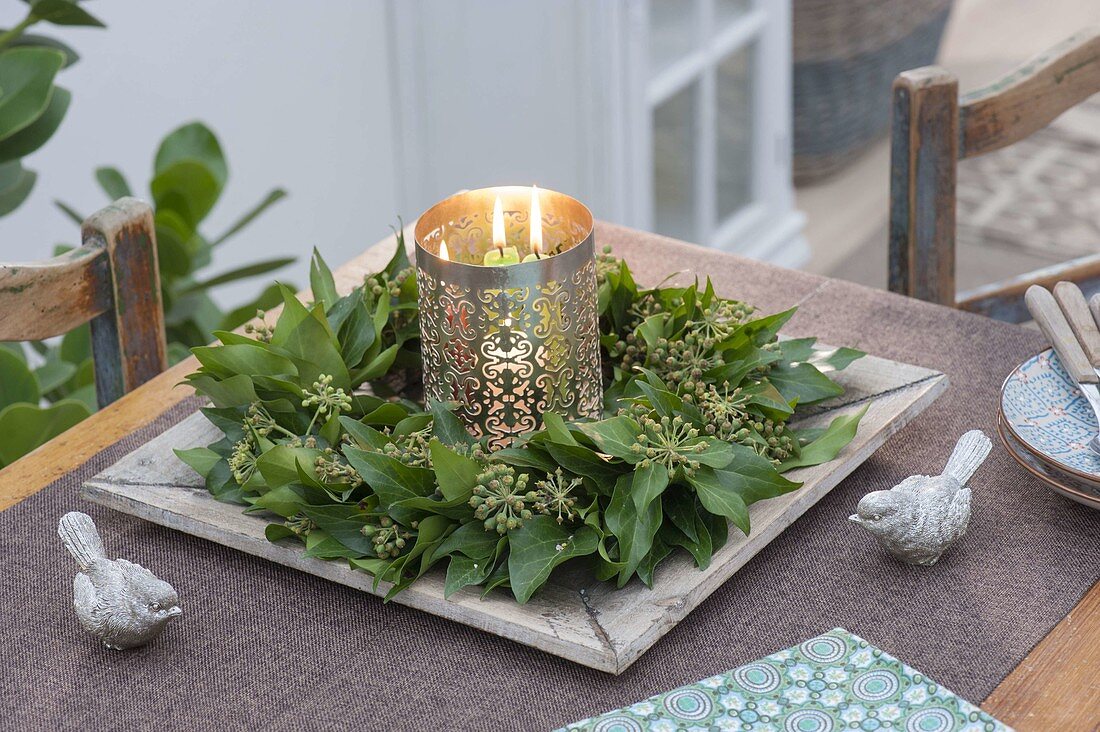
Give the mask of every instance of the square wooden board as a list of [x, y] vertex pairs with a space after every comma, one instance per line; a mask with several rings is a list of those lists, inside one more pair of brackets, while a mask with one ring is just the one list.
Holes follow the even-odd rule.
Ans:
[[[677, 551], [658, 566], [651, 590], [635, 579], [622, 590], [596, 580], [582, 568], [563, 567], [554, 573], [550, 582], [525, 605], [518, 605], [507, 591], [496, 591], [481, 600], [479, 588], [465, 588], [446, 600], [443, 595], [445, 571], [437, 568], [397, 595], [393, 601], [478, 628], [606, 672], [618, 675], [772, 540], [826, 494], [947, 388], [947, 376], [935, 371], [867, 355], [834, 376], [847, 390], [840, 399], [815, 407], [796, 423], [802, 426], [824, 426], [835, 417], [871, 404], [853, 441], [831, 463], [789, 472], [788, 477], [805, 482], [800, 490], [750, 506], [751, 535], [747, 537], [731, 526], [729, 542], [715, 554], [707, 570], [696, 569], [687, 551]], [[267, 518], [242, 513], [242, 506], [217, 502], [204, 488], [202, 479], [174, 455], [173, 449], [209, 445], [222, 435], [198, 412], [131, 453], [83, 485], [83, 496], [96, 503], [370, 593], [374, 578], [341, 562], [307, 558], [300, 543], [269, 543], [264, 534]], [[378, 593], [384, 594], [389, 585], [382, 583]]]

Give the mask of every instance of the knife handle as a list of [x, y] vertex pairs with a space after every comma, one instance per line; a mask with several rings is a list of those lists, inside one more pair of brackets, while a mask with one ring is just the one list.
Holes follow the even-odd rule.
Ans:
[[1092, 296], [1089, 301], [1090, 308], [1095, 322], [1097, 322], [1100, 326], [1100, 292]]
[[1079, 383], [1100, 383], [1100, 377], [1092, 367], [1085, 353], [1077, 342], [1074, 334], [1053, 295], [1040, 285], [1033, 285], [1026, 291], [1025, 302], [1029, 311], [1059, 356], [1063, 366], [1072, 378]]
[[1077, 340], [1094, 369], [1100, 366], [1100, 331], [1082, 291], [1076, 284], [1066, 281], [1061, 281], [1054, 286], [1053, 293]]

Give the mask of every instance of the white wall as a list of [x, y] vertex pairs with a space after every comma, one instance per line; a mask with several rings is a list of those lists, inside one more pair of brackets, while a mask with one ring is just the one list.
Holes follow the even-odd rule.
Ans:
[[[109, 26], [105, 29], [56, 28], [42, 23], [34, 29], [64, 39], [81, 54], [80, 62], [58, 75], [58, 83], [74, 92], [72, 105], [58, 133], [24, 164], [40, 174], [34, 192], [19, 210], [0, 220], [0, 260], [17, 261], [49, 256], [54, 242], [78, 243], [78, 229], [51, 204], [57, 197], [87, 214], [106, 201], [93, 179], [93, 169], [106, 163], [119, 167], [139, 194], [147, 197], [154, 151], [160, 138], [181, 123], [199, 118], [217, 132], [229, 161], [230, 173], [224, 196], [203, 227], [206, 235], [215, 235], [274, 186], [284, 186], [291, 195], [217, 253], [211, 274], [260, 257], [298, 255], [300, 263], [279, 277], [305, 285], [309, 250], [316, 245], [331, 263], [341, 263], [385, 235], [399, 212], [408, 220], [418, 211], [397, 211], [387, 59], [386, 14], [384, 0], [328, 0], [319, 4], [294, 0], [190, 0], [184, 2], [100, 0], [86, 7]], [[265, 275], [253, 282], [221, 288], [217, 298], [227, 304], [238, 302], [271, 278]], [[0, 27], [9, 27], [22, 17], [25, 5], [6, 1], [0, 8]]]

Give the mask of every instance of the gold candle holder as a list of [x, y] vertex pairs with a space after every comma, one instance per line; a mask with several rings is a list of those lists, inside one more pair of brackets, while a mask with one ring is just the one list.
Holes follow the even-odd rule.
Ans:
[[602, 398], [593, 222], [589, 209], [571, 196], [548, 190], [538, 191], [542, 229], [541, 258], [506, 266], [484, 266], [485, 255], [494, 245], [492, 238], [494, 202], [501, 198], [508, 247], [515, 246], [522, 255], [531, 254], [531, 187], [495, 187], [460, 193], [436, 204], [421, 216], [415, 228], [416, 257], [425, 399], [458, 403], [456, 413], [474, 436], [487, 437], [492, 448], [507, 446], [515, 436], [541, 428], [543, 413], [553, 411], [568, 419], [600, 417]]

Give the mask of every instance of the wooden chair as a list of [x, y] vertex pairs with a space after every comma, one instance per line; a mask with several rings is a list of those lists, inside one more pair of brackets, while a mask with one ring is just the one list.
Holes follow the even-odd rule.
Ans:
[[1089, 29], [1070, 38], [983, 89], [959, 97], [957, 77], [935, 65], [902, 72], [893, 83], [889, 289], [894, 292], [1014, 322], [1030, 319], [1022, 298], [1028, 286], [1038, 283], [1049, 287], [1061, 280], [1077, 281], [1090, 294], [1100, 289], [1100, 254], [1087, 256], [956, 295], [956, 162], [1013, 144], [1047, 125], [1059, 115], [1100, 90], [1100, 29]]
[[153, 211], [147, 203], [131, 198], [122, 198], [86, 219], [82, 227], [83, 246], [49, 260], [27, 263], [0, 264], [0, 341], [35, 340], [60, 335], [90, 320], [97, 400], [102, 407], [163, 371], [167, 367], [165, 333], [159, 278]]

